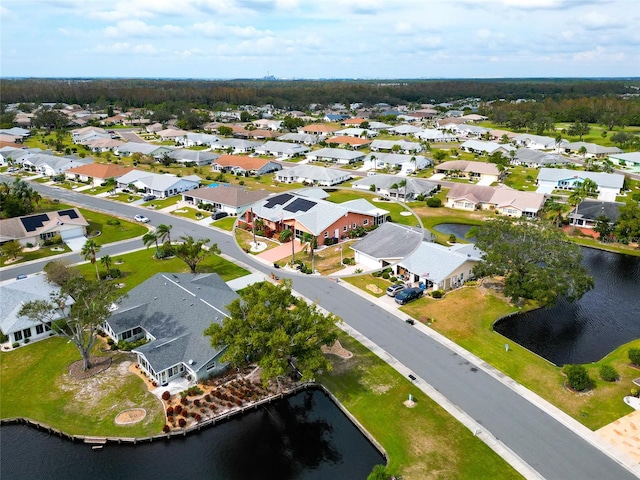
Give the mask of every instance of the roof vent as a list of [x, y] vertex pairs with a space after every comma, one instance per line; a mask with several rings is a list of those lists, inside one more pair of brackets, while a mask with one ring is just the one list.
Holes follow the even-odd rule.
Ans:
[[193, 359], [189, 359], [188, 363], [189, 365], [193, 365], [194, 363]]
[[154, 296], [154, 300], [157, 300], [158, 299], [157, 295], [155, 298]]

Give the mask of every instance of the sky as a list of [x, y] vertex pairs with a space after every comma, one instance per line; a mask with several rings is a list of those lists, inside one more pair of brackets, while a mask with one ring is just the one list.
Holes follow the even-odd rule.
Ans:
[[0, 77], [96, 77], [207, 78], [214, 79], [275, 77], [284, 79], [319, 78], [492, 78], [535, 77], [640, 77], [640, 0], [193, 0], [2, 0], [0, 7]]

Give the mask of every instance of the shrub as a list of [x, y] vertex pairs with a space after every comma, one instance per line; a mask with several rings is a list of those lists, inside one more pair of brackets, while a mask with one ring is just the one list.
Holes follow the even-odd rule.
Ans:
[[188, 400], [186, 397], [186, 396], [181, 398], [180, 403], [183, 405], [187, 405], [189, 401]]
[[196, 406], [200, 406], [200, 401], [199, 399], [195, 399], [194, 401], [194, 405]]
[[112, 278], [113, 279], [119, 278], [121, 275], [121, 270], [117, 268], [111, 268], [108, 272], [108, 276]]
[[180, 414], [181, 413], [183, 409], [182, 404], [181, 406], [180, 404], [175, 407], [174, 411], [176, 414]]
[[107, 225], [114, 226], [119, 226], [121, 224], [119, 220], [115, 219], [111, 219], [106, 222]]
[[630, 348], [628, 352], [628, 356], [631, 363], [635, 365], [640, 366], [640, 348]]
[[442, 202], [439, 198], [431, 197], [429, 198], [428, 198], [426, 202], [427, 206], [433, 208], [437, 208], [442, 206]]
[[167, 406], [166, 412], [167, 416], [173, 416], [174, 412], [174, 408], [170, 406], [168, 408]]
[[432, 295], [433, 298], [438, 299], [442, 298], [444, 294], [445, 293], [441, 290], [434, 290], [431, 295]]
[[200, 422], [202, 418], [200, 414], [196, 414], [194, 418], [195, 418], [196, 422]]
[[169, 399], [171, 395], [169, 391], [164, 391], [162, 394], [162, 399], [166, 401], [169, 400]]
[[390, 274], [388, 272], [384, 272], [382, 275], [382, 278], [386, 280], [388, 280], [390, 278]]
[[576, 391], [583, 391], [587, 389], [591, 386], [591, 380], [588, 375], [586, 368], [582, 365], [566, 365], [563, 370], [567, 377], [568, 386], [572, 389]]
[[4, 343], [8, 341], [9, 339], [10, 338], [6, 335], [0, 330], [0, 343]]
[[30, 342], [30, 338], [28, 337], [24, 339], [24, 343], [27, 344]]
[[601, 379], [608, 382], [614, 382], [619, 379], [619, 375], [615, 368], [610, 365], [602, 365], [599, 370], [599, 374]]
[[186, 420], [184, 418], [180, 418], [178, 421], [178, 425], [182, 428], [184, 428], [186, 425]]
[[165, 424], [162, 429], [164, 433], [168, 433], [170, 432], [170, 428], [169, 425]]
[[19, 347], [20, 345], [20, 343], [18, 342], [13, 342], [12, 344], [12, 348], [14, 348], [14, 349]]

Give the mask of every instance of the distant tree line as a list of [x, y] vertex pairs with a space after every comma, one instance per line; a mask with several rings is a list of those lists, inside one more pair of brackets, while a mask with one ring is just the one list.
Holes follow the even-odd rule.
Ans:
[[[479, 79], [457, 80], [371, 80], [367, 81], [345, 80], [314, 81], [310, 80], [291, 81], [235, 80], [226, 81], [135, 79], [30, 79], [3, 79], [3, 103], [25, 103], [60, 102], [101, 107], [140, 108], [163, 105], [163, 111], [175, 113], [186, 106], [212, 110], [226, 108], [230, 106], [271, 104], [278, 108], [306, 110], [311, 103], [329, 105], [337, 102], [347, 105], [357, 102], [370, 106], [382, 102], [394, 105], [449, 102], [471, 97], [481, 98], [485, 101], [531, 99], [541, 102], [562, 99], [581, 99], [586, 97], [613, 98], [618, 95], [633, 94], [629, 81], [613, 79], [596, 80], [588, 79]], [[580, 109], [580, 116], [586, 118], [590, 115]]]

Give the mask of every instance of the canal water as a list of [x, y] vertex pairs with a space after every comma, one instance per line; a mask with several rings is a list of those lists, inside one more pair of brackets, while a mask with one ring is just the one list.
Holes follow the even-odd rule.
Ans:
[[2, 480], [25, 479], [69, 480], [164, 479], [253, 480], [269, 479], [288, 480], [365, 479], [375, 465], [386, 463], [383, 457], [327, 396], [319, 390], [303, 392], [245, 415], [186, 437], [135, 445], [108, 444], [101, 450], [92, 450], [90, 446], [69, 441], [23, 425], [3, 426], [0, 430], [0, 476]]
[[459, 241], [466, 242], [475, 243], [475, 237], [465, 238], [465, 236], [473, 225], [462, 224], [456, 223], [441, 223], [443, 224], [438, 224], [433, 227], [438, 232], [448, 235], [454, 234]]
[[561, 299], [553, 306], [513, 316], [497, 322], [493, 327], [496, 331], [557, 365], [590, 363], [599, 360], [618, 347], [640, 337], [640, 257], [618, 254], [582, 247], [583, 262], [595, 280], [595, 287], [574, 304]]

